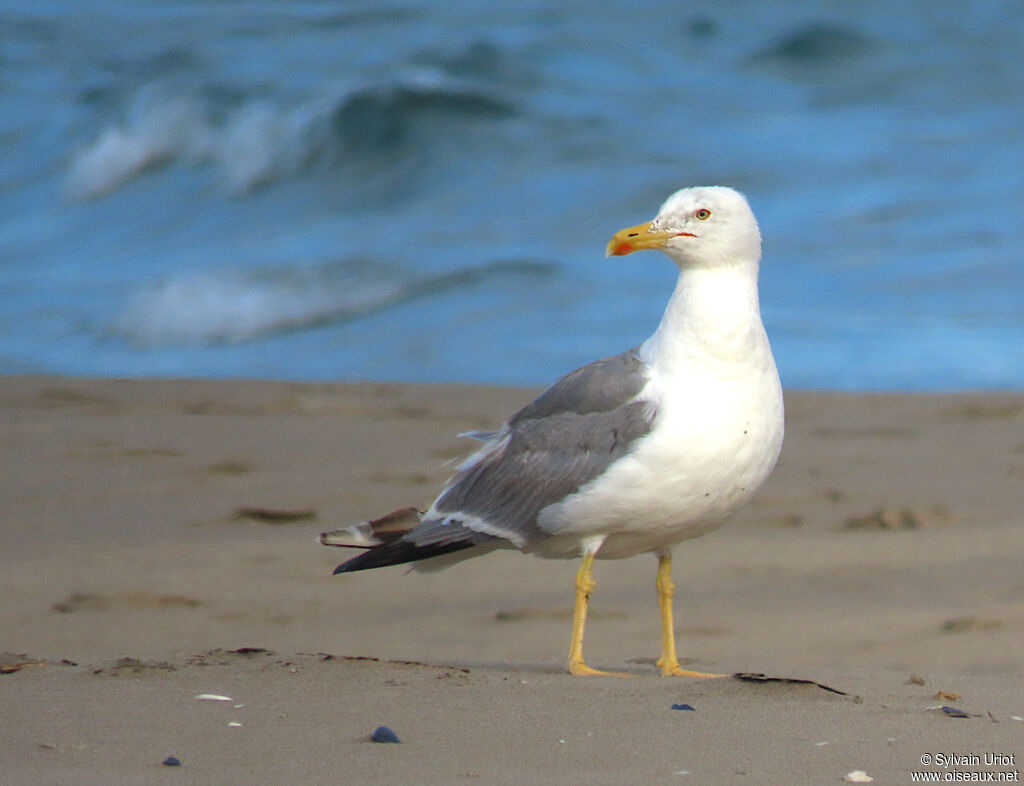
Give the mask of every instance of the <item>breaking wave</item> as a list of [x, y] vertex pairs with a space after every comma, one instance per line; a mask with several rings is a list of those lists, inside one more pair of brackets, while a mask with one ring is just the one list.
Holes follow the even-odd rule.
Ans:
[[224, 189], [233, 194], [241, 194], [299, 173], [316, 164], [330, 166], [369, 153], [389, 152], [412, 141], [419, 131], [423, 136], [451, 131], [445, 124], [505, 119], [517, 113], [513, 103], [479, 85], [450, 78], [439, 70], [424, 66], [394, 83], [361, 86], [334, 97], [291, 103], [267, 97], [255, 97], [239, 101], [226, 98], [221, 91], [182, 90], [159, 84], [140, 89], [122, 121], [109, 124], [73, 157], [65, 186], [69, 197], [87, 200], [111, 193], [149, 170], [177, 163], [215, 166]]
[[493, 262], [466, 269], [428, 275], [414, 275], [365, 260], [353, 260], [301, 271], [273, 269], [246, 272], [238, 270], [184, 273], [137, 292], [106, 331], [140, 347], [192, 344], [236, 344], [278, 334], [329, 325], [371, 315], [407, 301], [499, 276], [548, 274], [555, 268], [550, 264], [525, 260]]

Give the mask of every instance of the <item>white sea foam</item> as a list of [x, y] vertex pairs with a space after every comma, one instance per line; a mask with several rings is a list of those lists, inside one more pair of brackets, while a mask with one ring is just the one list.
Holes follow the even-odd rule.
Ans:
[[138, 291], [106, 330], [140, 347], [192, 344], [235, 344], [276, 334], [341, 322], [367, 316], [410, 300], [500, 276], [545, 275], [551, 273], [551, 265], [534, 259], [498, 260], [462, 269], [418, 275], [372, 259], [356, 258], [302, 269], [278, 268], [248, 271], [233, 269], [211, 272], [184, 272]]
[[208, 124], [201, 103], [188, 96], [162, 96], [146, 91], [136, 100], [127, 122], [107, 126], [93, 143], [81, 150], [73, 160], [66, 185], [69, 196], [80, 199], [96, 197], [115, 190], [148, 169], [184, 156], [191, 160], [201, 160], [208, 158], [212, 142], [212, 130]]
[[175, 163], [210, 164], [217, 169], [224, 189], [236, 195], [302, 171], [324, 151], [329, 131], [328, 119], [335, 103], [323, 98], [291, 104], [262, 97], [222, 106], [196, 93], [175, 91], [160, 85], [141, 90], [124, 119], [106, 126], [91, 143], [85, 145], [73, 157], [65, 186], [67, 194], [74, 199], [89, 199], [111, 193], [150, 169]]
[[111, 326], [113, 332], [140, 346], [191, 344], [240, 343], [270, 334], [348, 319], [383, 308], [409, 295], [410, 282], [399, 278], [375, 277], [353, 277], [256, 273], [229, 271], [184, 273], [142, 290], [133, 297]]
[[315, 101], [288, 108], [283, 108], [268, 101], [258, 101], [244, 105], [227, 119], [220, 132], [217, 155], [226, 187], [233, 193], [243, 193], [266, 183], [298, 173], [311, 164], [327, 145], [325, 120], [331, 111], [331, 104], [327, 101]]

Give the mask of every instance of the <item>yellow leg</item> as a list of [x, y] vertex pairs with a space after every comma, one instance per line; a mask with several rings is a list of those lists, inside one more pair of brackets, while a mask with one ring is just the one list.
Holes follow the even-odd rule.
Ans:
[[584, 630], [589, 599], [595, 585], [592, 575], [594, 553], [586, 553], [577, 572], [575, 585], [576, 589], [571, 643], [568, 660], [568, 669], [570, 674], [577, 676], [608, 675], [613, 676], [633, 676], [628, 674], [613, 672], [607, 672], [594, 669], [584, 663], [582, 650]]
[[682, 676], [708, 678], [728, 676], [727, 675], [692, 671], [681, 668], [678, 662], [675, 647], [673, 612], [672, 606], [675, 586], [672, 580], [672, 562], [671, 553], [660, 553], [656, 581], [659, 602], [662, 632], [662, 654], [657, 662], [663, 676]]

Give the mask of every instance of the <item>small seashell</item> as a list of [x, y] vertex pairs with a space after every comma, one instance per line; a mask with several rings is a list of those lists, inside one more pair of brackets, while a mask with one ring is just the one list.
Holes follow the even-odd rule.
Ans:
[[175, 767], [181, 766], [181, 761], [177, 758], [173, 756], [168, 756], [162, 763], [164, 766]]
[[671, 710], [678, 710], [695, 711], [695, 709], [692, 705], [685, 703], [676, 703], [671, 706]]
[[204, 694], [195, 695], [194, 700], [203, 700], [227, 702], [234, 701], [231, 697], [215, 694]]
[[854, 770], [844, 776], [844, 781], [854, 783], [864, 783], [873, 782], [874, 778], [870, 776], [863, 770]]

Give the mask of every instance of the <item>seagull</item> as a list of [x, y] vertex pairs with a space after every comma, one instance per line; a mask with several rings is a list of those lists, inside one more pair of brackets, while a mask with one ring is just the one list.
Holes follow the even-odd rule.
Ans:
[[760, 313], [758, 292], [761, 234], [745, 196], [729, 187], [684, 188], [668, 197], [653, 220], [617, 232], [607, 245], [607, 256], [621, 256], [648, 249], [661, 250], [679, 269], [677, 283], [655, 333], [637, 347], [581, 367], [564, 376], [495, 431], [468, 434], [484, 443], [457, 470], [426, 513], [407, 507], [376, 520], [321, 535], [322, 544], [365, 549], [335, 569], [336, 574], [411, 562], [419, 570], [432, 570], [503, 547], [546, 558], [579, 559], [567, 671], [574, 675], [612, 674], [589, 667], [583, 659], [583, 640], [595, 559], [621, 559], [648, 552], [657, 556], [657, 585], [663, 648], [657, 663], [663, 675], [701, 677], [722, 676], [682, 669], [676, 656], [673, 616], [672, 548], [678, 543], [713, 531], [749, 499], [773, 470], [784, 438], [784, 407], [780, 381]]

